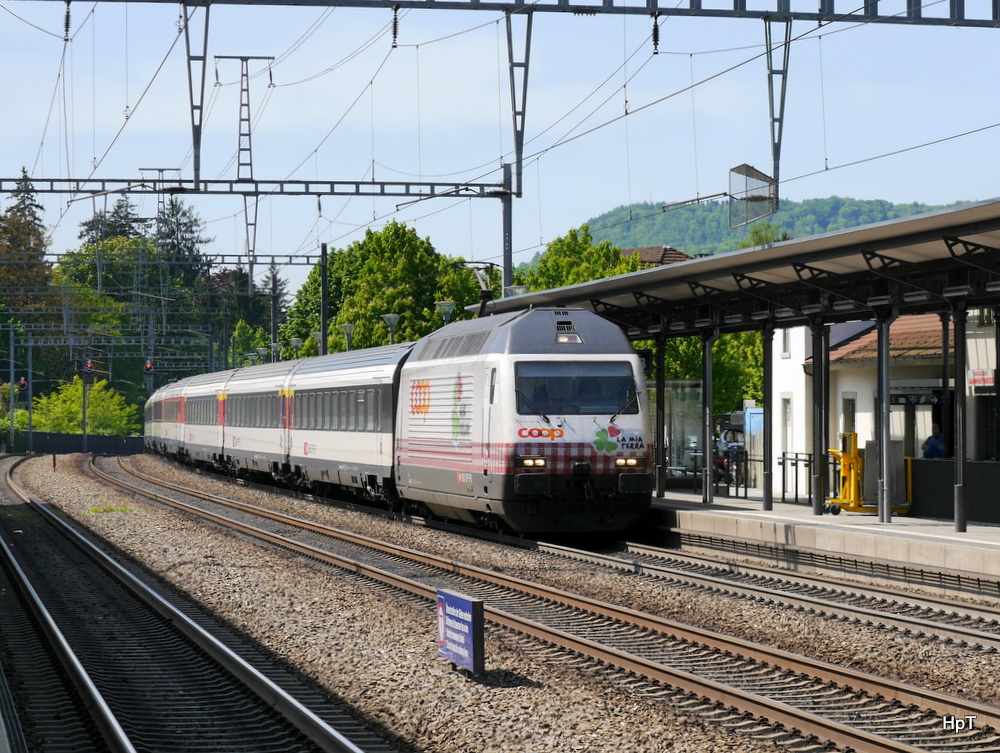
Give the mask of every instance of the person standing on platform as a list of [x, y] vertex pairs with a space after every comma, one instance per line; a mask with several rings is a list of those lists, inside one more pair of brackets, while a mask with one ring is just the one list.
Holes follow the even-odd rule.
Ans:
[[921, 448], [923, 452], [923, 458], [928, 459], [943, 458], [945, 455], [945, 445], [941, 435], [939, 424], [932, 424], [932, 433], [923, 444]]

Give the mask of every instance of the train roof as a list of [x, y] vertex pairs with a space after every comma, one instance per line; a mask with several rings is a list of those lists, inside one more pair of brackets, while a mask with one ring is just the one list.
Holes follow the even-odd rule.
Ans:
[[413, 345], [412, 361], [417, 361], [459, 357], [491, 353], [515, 354], [574, 355], [607, 354], [635, 354], [634, 350], [618, 326], [583, 308], [547, 307], [498, 314], [452, 323], [426, 336]]
[[339, 371], [357, 369], [362, 370], [371, 368], [395, 365], [406, 358], [413, 347], [413, 343], [401, 343], [392, 345], [349, 351], [302, 359], [299, 366], [295, 369], [296, 376], [305, 375], [333, 370]]
[[388, 366], [393, 367], [406, 358], [412, 347], [412, 342], [305, 358], [291, 361], [283, 361], [206, 373], [184, 378], [159, 388], [148, 400], [153, 400], [172, 395], [186, 394], [191, 388], [200, 393], [210, 392], [249, 382], [274, 380], [281, 382], [292, 372], [297, 376], [306, 376], [328, 372], [353, 370], [364, 371]]

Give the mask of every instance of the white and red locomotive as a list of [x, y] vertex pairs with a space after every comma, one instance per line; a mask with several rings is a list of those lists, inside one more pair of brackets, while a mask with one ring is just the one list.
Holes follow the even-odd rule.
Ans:
[[651, 501], [651, 434], [641, 362], [618, 327], [582, 309], [541, 308], [451, 323], [416, 342], [249, 367], [191, 377], [163, 387], [150, 397], [145, 410], [146, 447], [151, 451], [248, 476], [267, 476], [320, 493], [350, 492], [401, 511], [427, 510], [441, 517], [526, 532], [589, 532], [626, 530], [648, 509]]

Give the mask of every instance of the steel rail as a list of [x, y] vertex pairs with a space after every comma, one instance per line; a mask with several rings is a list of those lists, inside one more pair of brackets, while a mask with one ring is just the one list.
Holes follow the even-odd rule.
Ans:
[[[930, 710], [943, 717], [975, 717], [980, 725], [1000, 728], [1000, 709], [930, 690], [880, 678], [750, 642], [687, 626], [667, 619], [599, 601], [452, 560], [378, 542], [361, 535], [310, 523], [309, 529], [398, 556], [403, 556], [444, 570], [654, 631], [677, 639], [701, 645], [831, 683]], [[647, 661], [640, 657], [527, 620], [486, 604], [483, 611], [493, 622], [642, 675], [736, 704], [743, 709], [839, 745], [877, 753], [914, 753], [920, 749], [824, 718], [781, 702], [748, 693], [714, 681]], [[117, 486], [293, 550], [429, 599], [436, 598], [436, 590], [427, 585], [339, 555], [323, 551], [282, 536], [137, 487], [94, 468], [99, 475]], [[181, 493], [297, 525], [299, 519], [212, 495], [140, 474], [147, 482], [165, 486]], [[131, 474], [135, 471], [119, 459], [120, 468]]]
[[[713, 558], [689, 552], [681, 552], [633, 542], [623, 542], [624, 552], [659, 558], [682, 560], [696, 566], [718, 569], [727, 569], [736, 574], [745, 574], [755, 577], [777, 579], [793, 577], [796, 582], [821, 588], [843, 590], [853, 584], [817, 573], [805, 573], [780, 567], [772, 568], [744, 562], [738, 563]], [[908, 603], [942, 611], [954, 610], [958, 605], [968, 614], [985, 620], [1000, 619], [1000, 609], [981, 606], [972, 603], [956, 605], [954, 601], [929, 594], [919, 594], [897, 590], [875, 584], [854, 582], [864, 593], [890, 600], [905, 599]], [[886, 559], [886, 565], [893, 564]]]
[[[28, 607], [72, 682], [84, 700], [96, 725], [110, 746], [121, 753], [136, 753], [135, 748], [94, 682], [59, 628], [6, 543], [0, 538], [0, 560], [11, 576], [11, 581]], [[29, 498], [22, 488], [13, 480], [13, 470], [28, 458], [24, 457], [17, 460], [6, 469], [4, 484], [15, 497], [27, 502]]]
[[[898, 614], [820, 597], [800, 594], [764, 585], [733, 582], [725, 576], [691, 572], [678, 567], [633, 559], [617, 555], [592, 552], [551, 544], [539, 544], [539, 550], [578, 560], [634, 573], [683, 581], [720, 593], [759, 600], [764, 599], [816, 612], [821, 615], [837, 615], [867, 624], [878, 624], [891, 628], [1000, 650], [1000, 634], [989, 633], [965, 626], [948, 624], [913, 615]], [[842, 598], [881, 598], [898, 602], [904, 598], [913, 606], [955, 613], [956, 605], [941, 600], [923, 599], [858, 584], [857, 590], [849, 590], [844, 583], [827, 582], [821, 587], [833, 590]], [[969, 617], [997, 621], [1000, 613], [980, 608], [969, 607]], [[731, 573], [745, 572], [775, 580], [786, 578], [793, 574], [758, 571], [741, 567]], [[810, 579], [796, 575], [787, 581], [791, 586], [803, 581], [807, 586]], [[657, 555], [665, 558], [673, 555], [660, 549]], [[718, 562], [715, 567], [721, 570], [726, 566]], [[656, 555], [656, 550], [648, 547], [647, 552]]]
[[[13, 491], [54, 526], [85, 551], [138, 598], [153, 609], [287, 720], [326, 753], [363, 753], [365, 752], [324, 721], [230, 649], [159, 595], [147, 587], [143, 582], [54, 513], [49, 507], [32, 498], [11, 476], [12, 468], [8, 471], [7, 483]], [[135, 751], [131, 746], [122, 750]]]

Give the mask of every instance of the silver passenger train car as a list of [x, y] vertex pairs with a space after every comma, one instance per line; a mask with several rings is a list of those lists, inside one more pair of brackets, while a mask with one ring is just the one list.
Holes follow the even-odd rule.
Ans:
[[247, 476], [266, 476], [322, 494], [350, 493], [401, 512], [426, 512], [479, 525], [532, 533], [620, 531], [629, 528], [651, 503], [651, 433], [641, 362], [619, 328], [586, 310], [541, 308], [452, 323], [415, 342], [194, 376], [163, 387], [150, 397], [145, 410], [146, 446], [150, 451]]

